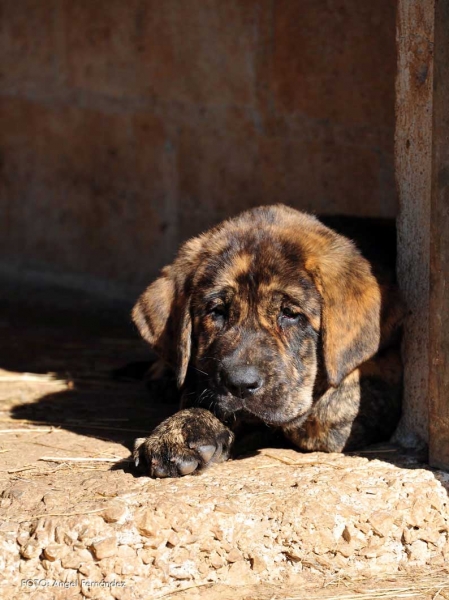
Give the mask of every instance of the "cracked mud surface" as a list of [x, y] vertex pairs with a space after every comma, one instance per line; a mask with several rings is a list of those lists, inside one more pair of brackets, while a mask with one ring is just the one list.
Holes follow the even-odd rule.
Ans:
[[70, 306], [50, 312], [42, 302], [21, 297], [19, 302], [3, 302], [0, 329], [2, 337], [0, 375], [0, 564], [4, 597], [13, 598], [190, 598], [285, 598], [382, 597], [449, 598], [449, 540], [448, 475], [431, 469], [391, 445], [350, 456], [316, 453], [302, 454], [286, 448], [268, 448], [212, 468], [202, 475], [173, 480], [155, 480], [137, 476], [126, 461], [133, 441], [175, 410], [177, 405], [161, 403], [156, 389], [151, 395], [141, 381], [114, 381], [110, 371], [132, 361], [145, 359], [149, 354], [125, 319], [87, 310], [83, 316]]

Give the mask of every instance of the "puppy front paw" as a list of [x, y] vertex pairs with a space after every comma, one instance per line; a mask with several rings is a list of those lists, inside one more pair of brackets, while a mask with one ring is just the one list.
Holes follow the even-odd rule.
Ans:
[[133, 458], [136, 466], [147, 475], [158, 478], [169, 477], [178, 477], [186, 475], [199, 473], [212, 464], [228, 460], [230, 448], [234, 440], [234, 434], [210, 412], [201, 408], [188, 408], [180, 411], [157, 426], [149, 437], [136, 439], [134, 447]]

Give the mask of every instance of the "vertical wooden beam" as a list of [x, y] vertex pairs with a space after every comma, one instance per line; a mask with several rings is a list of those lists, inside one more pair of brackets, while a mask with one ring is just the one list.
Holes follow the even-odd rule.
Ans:
[[434, 68], [433, 103], [433, 137], [430, 233], [430, 304], [429, 337], [430, 370], [429, 377], [429, 439], [430, 461], [432, 465], [449, 469], [449, 0], [435, 0]]
[[415, 446], [421, 441], [428, 442], [429, 324], [429, 299], [430, 221], [432, 165], [432, 112], [434, 16], [435, 0], [398, 0], [397, 35], [398, 67], [396, 82], [396, 113], [395, 158], [396, 180], [399, 199], [398, 232], [398, 279], [410, 312], [406, 322], [403, 346], [404, 366], [404, 406], [403, 417], [395, 438], [406, 446]]

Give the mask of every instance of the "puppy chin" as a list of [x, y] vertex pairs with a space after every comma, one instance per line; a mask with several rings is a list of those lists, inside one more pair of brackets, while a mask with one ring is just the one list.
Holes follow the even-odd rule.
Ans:
[[287, 428], [300, 426], [306, 419], [310, 411], [312, 404], [312, 400], [307, 397], [300, 404], [296, 406], [294, 411], [288, 410], [289, 406], [288, 400], [284, 409], [280, 408], [278, 410], [268, 408], [268, 403], [259, 398], [247, 399], [242, 399], [229, 394], [216, 394], [214, 403], [217, 410], [221, 415], [226, 416], [241, 411], [270, 426]]
[[279, 427], [295, 427], [299, 426], [305, 421], [309, 414], [312, 406], [312, 396], [304, 392], [302, 397], [298, 403], [298, 398], [287, 398], [282, 406], [269, 408], [269, 401], [264, 402], [258, 399], [257, 403], [248, 400], [243, 400], [243, 409], [247, 412], [255, 416], [268, 425]]
[[225, 415], [228, 414], [232, 414], [238, 411], [244, 410], [244, 405], [242, 399], [231, 395], [223, 395], [217, 394], [216, 396], [215, 405], [220, 412]]
[[247, 408], [245, 410], [252, 415], [256, 417], [267, 425], [269, 426], [287, 428], [292, 427], [294, 428], [302, 424], [306, 419], [308, 415], [308, 411], [295, 416], [295, 417], [288, 416], [274, 412], [268, 411], [254, 411]]

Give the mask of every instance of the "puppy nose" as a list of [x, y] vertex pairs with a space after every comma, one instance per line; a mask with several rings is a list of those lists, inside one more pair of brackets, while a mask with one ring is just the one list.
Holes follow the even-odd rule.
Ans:
[[222, 374], [222, 379], [225, 386], [233, 395], [241, 398], [245, 398], [257, 392], [263, 386], [263, 379], [261, 374], [256, 367], [244, 365], [226, 369]]

